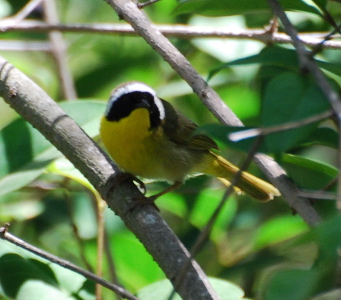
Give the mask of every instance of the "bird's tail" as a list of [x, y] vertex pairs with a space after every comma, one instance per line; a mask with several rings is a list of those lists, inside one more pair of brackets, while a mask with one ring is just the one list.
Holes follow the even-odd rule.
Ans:
[[[280, 192], [274, 186], [267, 182], [251, 174], [246, 172], [242, 172], [237, 182], [236, 187], [238, 192], [238, 189], [248, 194], [254, 198], [261, 201], [267, 201], [272, 200], [274, 196], [280, 196]], [[204, 172], [217, 177], [224, 185], [229, 186], [231, 181], [233, 177], [240, 169], [222, 157], [212, 152], [211, 153], [214, 158], [212, 163], [210, 167]]]

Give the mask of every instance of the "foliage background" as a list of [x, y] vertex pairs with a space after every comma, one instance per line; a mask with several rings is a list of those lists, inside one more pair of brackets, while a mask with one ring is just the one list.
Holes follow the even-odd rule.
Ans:
[[[298, 215], [294, 214], [282, 198], [265, 204], [245, 196], [231, 197], [221, 213], [208, 242], [202, 248], [196, 259], [208, 275], [230, 281], [241, 287], [249, 299], [309, 299], [337, 288], [337, 241], [340, 231], [334, 201], [320, 200], [314, 202], [314, 206], [326, 221], [317, 229], [311, 230]], [[1, 102], [0, 117], [0, 188], [0, 223], [10, 222], [12, 233], [45, 250], [85, 267], [97, 268], [97, 227], [96, 201], [93, 193], [84, 180], [37, 132], [12, 112], [5, 103]], [[214, 118], [176, 73], [140, 37], [83, 33], [63, 33], [67, 49], [67, 58], [79, 100], [64, 102], [53, 57], [49, 52], [29, 51], [21, 43], [15, 51], [6, 49], [5, 41], [47, 41], [47, 33], [10, 31], [1, 34], [1, 55], [31, 78], [65, 109], [94, 139], [98, 134], [98, 124], [110, 91], [118, 84], [131, 80], [140, 80], [155, 88], [159, 96], [168, 100], [200, 125], [215, 123]], [[299, 69], [298, 62], [289, 45], [273, 46], [250, 40], [170, 38], [203, 77], [224, 66], [209, 82], [247, 126], [271, 125], [296, 120], [327, 109], [326, 100], [320, 94], [311, 78]], [[285, 169], [300, 188], [321, 189], [327, 185], [333, 190], [332, 180], [336, 177], [337, 133], [331, 121], [325, 121], [299, 131], [285, 133], [270, 140], [267, 149]], [[43, 291], [40, 300], [55, 293], [57, 299], [94, 299], [94, 290], [92, 285], [77, 275], [50, 264], [43, 267], [35, 260], [25, 260], [36, 257], [0, 240], [0, 299], [28, 299], [38, 288]], [[187, 247], [191, 247], [225, 192], [216, 180], [204, 176], [191, 179], [180, 189], [159, 199], [157, 203], [162, 215]], [[113, 263], [118, 281], [134, 293], [164, 278], [163, 273], [143, 247], [110, 210], [104, 212], [109, 258], [105, 257], [103, 277], [114, 280]], [[250, 28], [263, 28], [268, 25], [272, 15], [269, 9], [256, 9], [264, 1], [254, 1], [251, 7], [239, 5], [224, 8], [211, 6], [210, 17], [195, 13], [199, 8], [190, 3], [179, 7], [177, 2], [163, 0], [144, 9], [155, 23], [202, 25], [235, 30]], [[61, 23], [86, 23], [119, 22], [115, 13], [104, 1], [82, 0], [62, 0], [57, 3]], [[299, 7], [288, 14], [300, 32], [328, 32], [333, 28], [320, 16]], [[340, 50], [322, 50], [317, 58], [324, 61], [328, 76], [337, 90], [340, 82]], [[0, 6], [3, 18], [15, 14], [27, 2], [22, 0], [13, 2], [2, 0]], [[223, 154], [238, 165], [245, 156], [241, 151], [226, 147], [226, 141], [220, 141]], [[326, 7], [336, 21], [340, 19], [341, 5], [331, 0]], [[166, 185], [152, 182], [147, 189], [152, 194]], [[261, 177], [263, 176], [253, 164], [249, 171]], [[36, 11], [30, 18], [41, 19], [41, 11]], [[111, 293], [103, 290], [103, 299], [110, 299]], [[240, 149], [247, 153], [248, 148], [242, 145]], [[12, 267], [19, 271], [7, 273]], [[255, 55], [252, 60], [243, 59]]]

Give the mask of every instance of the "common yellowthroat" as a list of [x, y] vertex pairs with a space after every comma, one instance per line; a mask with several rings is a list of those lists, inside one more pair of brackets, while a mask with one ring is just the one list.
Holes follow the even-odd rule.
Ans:
[[[122, 84], [112, 91], [105, 113], [101, 121], [100, 134], [104, 144], [112, 158], [122, 170], [135, 176], [166, 181], [174, 184], [157, 195], [152, 196], [153, 200], [162, 195], [180, 186], [184, 180], [192, 175], [200, 173], [214, 176], [221, 180], [225, 185], [229, 185], [231, 180], [239, 169], [221, 156], [211, 150], [218, 149], [216, 143], [208, 136], [194, 133], [198, 126], [178, 111], [169, 103], [157, 97], [155, 91], [145, 83], [133, 81]], [[236, 187], [258, 200], [267, 201], [281, 194], [274, 186], [246, 172], [242, 172]]]

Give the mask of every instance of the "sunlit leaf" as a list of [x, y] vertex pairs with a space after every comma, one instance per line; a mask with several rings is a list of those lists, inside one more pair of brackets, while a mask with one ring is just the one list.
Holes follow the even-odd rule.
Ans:
[[42, 281], [38, 280], [34, 280], [30, 279], [23, 284], [20, 289], [17, 295], [16, 300], [27, 300], [38, 299], [61, 300], [77, 300], [77, 298], [71, 296], [66, 292], [61, 291], [61, 290]]
[[116, 234], [112, 237], [112, 243], [114, 250], [113, 255], [116, 263], [117, 271], [120, 275], [123, 284], [129, 288], [140, 288], [150, 283], [164, 278], [164, 274], [141, 243], [131, 233], [125, 232], [126, 233]]
[[[138, 298], [142, 300], [151, 300], [149, 299], [158, 300], [163, 300], [168, 298], [173, 289], [173, 288], [169, 280], [165, 280], [159, 281], [148, 286], [144, 288], [138, 292]], [[208, 278], [213, 287], [220, 297], [221, 300], [243, 300], [241, 299], [248, 300], [244, 297], [244, 293], [242, 289], [236, 285], [230, 282], [224, 280], [213, 278]], [[177, 300], [182, 299], [176, 294], [172, 299]]]
[[96, 192], [94, 188], [90, 183], [79, 170], [75, 168], [73, 164], [70, 161], [63, 157], [61, 157], [49, 165], [47, 169], [48, 172], [60, 175], [71, 179], [76, 181], [95, 193]]
[[260, 225], [255, 236], [255, 248], [258, 249], [278, 243], [286, 240], [304, 232], [308, 230], [307, 226], [302, 219], [296, 218], [292, 218], [292, 216], [285, 216], [281, 217], [277, 217], [270, 220]]

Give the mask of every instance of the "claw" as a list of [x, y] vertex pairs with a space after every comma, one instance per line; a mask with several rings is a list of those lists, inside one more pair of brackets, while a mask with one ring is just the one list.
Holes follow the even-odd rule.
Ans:
[[121, 172], [117, 174], [114, 174], [112, 178], [109, 180], [113, 180], [114, 182], [111, 189], [114, 189], [121, 184], [126, 181], [131, 181], [136, 182], [139, 186], [139, 187], [143, 192], [143, 194], [146, 194], [146, 189], [145, 185], [140, 179], [133, 175], [129, 173], [125, 172]]

